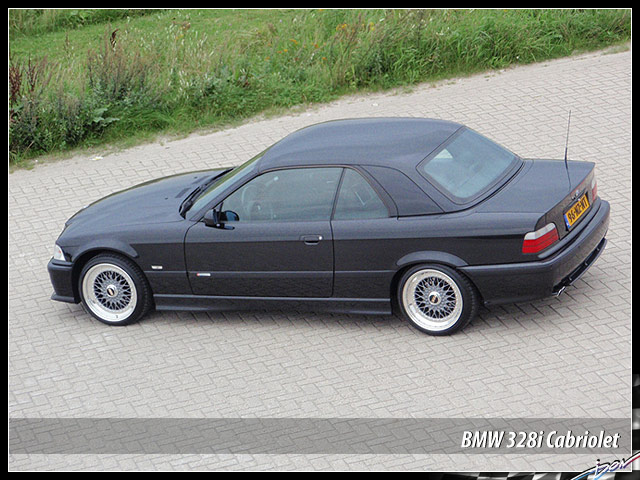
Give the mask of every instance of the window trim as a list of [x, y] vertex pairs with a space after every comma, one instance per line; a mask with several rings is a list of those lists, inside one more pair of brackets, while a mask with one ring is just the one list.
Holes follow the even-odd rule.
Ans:
[[[260, 171], [245, 182], [238, 186], [228, 193], [225, 193], [223, 198], [221, 200], [212, 202], [213, 206], [206, 209], [199, 221], [203, 221], [204, 215], [210, 208], [217, 208], [222, 205], [227, 198], [255, 179], [263, 175], [277, 171], [314, 168], [335, 168], [343, 169], [339, 176], [338, 184], [334, 193], [334, 195], [331, 212], [331, 216], [325, 220], [286, 220], [284, 221], [276, 220], [272, 222], [284, 223], [313, 222], [318, 222], [331, 221], [336, 202], [337, 196], [344, 173], [344, 166], [340, 165], [323, 165], [310, 165], [288, 166], [276, 167], [262, 171]], [[258, 222], [246, 221], [243, 223], [266, 223], [264, 222]]]
[[[251, 175], [252, 171], [248, 171], [248, 175], [246, 181], [242, 183], [243, 178], [236, 179], [236, 181], [229, 186], [227, 190], [220, 192], [218, 196], [214, 198], [198, 211], [194, 211], [190, 216], [189, 213], [194, 209], [192, 208], [187, 211], [188, 220], [197, 223], [202, 222], [206, 213], [217, 206], [222, 201], [217, 199], [223, 197], [225, 198], [234, 191], [240, 188], [257, 176], [258, 172], [256, 167], [254, 170], [257, 175]], [[246, 163], [258, 157], [256, 163], [252, 166], [257, 167], [264, 152], [262, 152], [246, 162]], [[243, 163], [236, 167], [236, 168], [245, 164]]]
[[[331, 221], [353, 221], [376, 220], [387, 218], [394, 218], [394, 210], [390, 205], [390, 199], [385, 191], [383, 196], [380, 190], [384, 191], [381, 186], [376, 189], [377, 185], [374, 184], [374, 180], [369, 173], [358, 168], [349, 165], [343, 167], [343, 171], [335, 194], [334, 203], [331, 215]], [[336, 219], [334, 218], [339, 196], [347, 169], [352, 170], [367, 182], [387, 210], [387, 217], [373, 218], [369, 218], [365, 219], [361, 218], [357, 219]]]
[[[253, 176], [249, 177], [241, 184], [231, 186], [229, 190], [221, 192], [220, 196], [214, 199], [206, 206], [201, 210], [189, 218], [192, 222], [203, 222], [205, 213], [210, 210], [218, 207], [223, 203], [225, 199], [250, 182], [259, 176], [273, 171], [286, 170], [305, 168], [342, 168], [339, 182], [334, 195], [333, 204], [329, 221], [334, 221], [333, 214], [334, 214], [338, 196], [345, 170], [350, 169], [354, 170], [364, 178], [368, 182], [388, 210], [388, 218], [393, 218], [398, 216], [397, 207], [390, 196], [377, 182], [374, 177], [358, 165], [344, 164], [315, 164], [313, 165], [293, 165], [273, 167], [262, 171], [258, 168]], [[346, 219], [337, 221], [354, 221]], [[302, 222], [311, 220], [299, 220]]]
[[[463, 126], [456, 131], [421, 161], [417, 164], [416, 169], [419, 175], [441, 194], [457, 206], [466, 206], [475, 203], [484, 197], [491, 194], [503, 185], [521, 168], [523, 161], [519, 156], [503, 146], [470, 128]], [[454, 140], [467, 131], [475, 133], [495, 144], [513, 155], [512, 164], [497, 178], [491, 183], [472, 197], [462, 198], [457, 196], [450, 192], [424, 171], [423, 166], [448, 147]]]

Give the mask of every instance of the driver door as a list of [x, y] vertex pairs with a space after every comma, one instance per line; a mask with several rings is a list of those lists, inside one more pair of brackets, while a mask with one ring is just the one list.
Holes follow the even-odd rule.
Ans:
[[185, 253], [189, 279], [194, 294], [220, 296], [292, 297], [331, 297], [333, 288], [333, 242], [330, 219], [342, 167], [309, 167], [277, 170], [264, 173], [252, 179], [226, 198], [217, 209], [222, 212], [224, 221], [219, 227], [211, 227], [200, 221], [190, 228], [185, 238]]

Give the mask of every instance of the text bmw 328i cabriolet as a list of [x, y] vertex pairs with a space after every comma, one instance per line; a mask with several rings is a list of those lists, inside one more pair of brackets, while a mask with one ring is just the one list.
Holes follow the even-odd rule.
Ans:
[[598, 196], [593, 162], [523, 159], [463, 125], [438, 119], [373, 118], [332, 121], [296, 131], [238, 167], [182, 174], [152, 181], [103, 198], [70, 217], [56, 243], [54, 255], [48, 266], [56, 300], [81, 304], [95, 318], [110, 325], [125, 325], [137, 321], [151, 309], [203, 311], [263, 308], [389, 314], [396, 310], [422, 332], [447, 335], [465, 326], [475, 316], [480, 305], [524, 301], [561, 293], [590, 267], [605, 247], [610, 205]]

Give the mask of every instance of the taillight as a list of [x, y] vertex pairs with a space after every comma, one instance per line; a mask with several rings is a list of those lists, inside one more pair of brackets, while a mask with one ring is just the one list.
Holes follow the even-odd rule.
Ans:
[[592, 201], [593, 202], [597, 197], [598, 191], [597, 186], [597, 182], [595, 178], [596, 177], [594, 177], [591, 183]]
[[553, 244], [559, 240], [558, 232], [554, 223], [549, 223], [544, 227], [536, 231], [527, 233], [524, 238], [522, 253], [528, 254], [540, 252]]

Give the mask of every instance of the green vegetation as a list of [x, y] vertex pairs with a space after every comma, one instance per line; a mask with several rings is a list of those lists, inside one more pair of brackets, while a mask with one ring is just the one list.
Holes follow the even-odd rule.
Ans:
[[313, 102], [325, 102], [352, 91], [384, 89], [563, 56], [629, 41], [631, 33], [630, 10], [184, 10], [10, 10], [9, 15], [10, 39], [9, 91], [10, 95], [10, 163], [17, 164], [40, 154], [134, 138], [141, 139], [157, 133], [186, 133], [202, 127], [216, 127], [264, 112]]
[[68, 9], [64, 10], [46, 9], [26, 9], [24, 10], [11, 10], [9, 18], [9, 27], [11, 36], [22, 35], [32, 35], [61, 30], [78, 28], [88, 25], [120, 20], [143, 15], [154, 13], [153, 9]]

